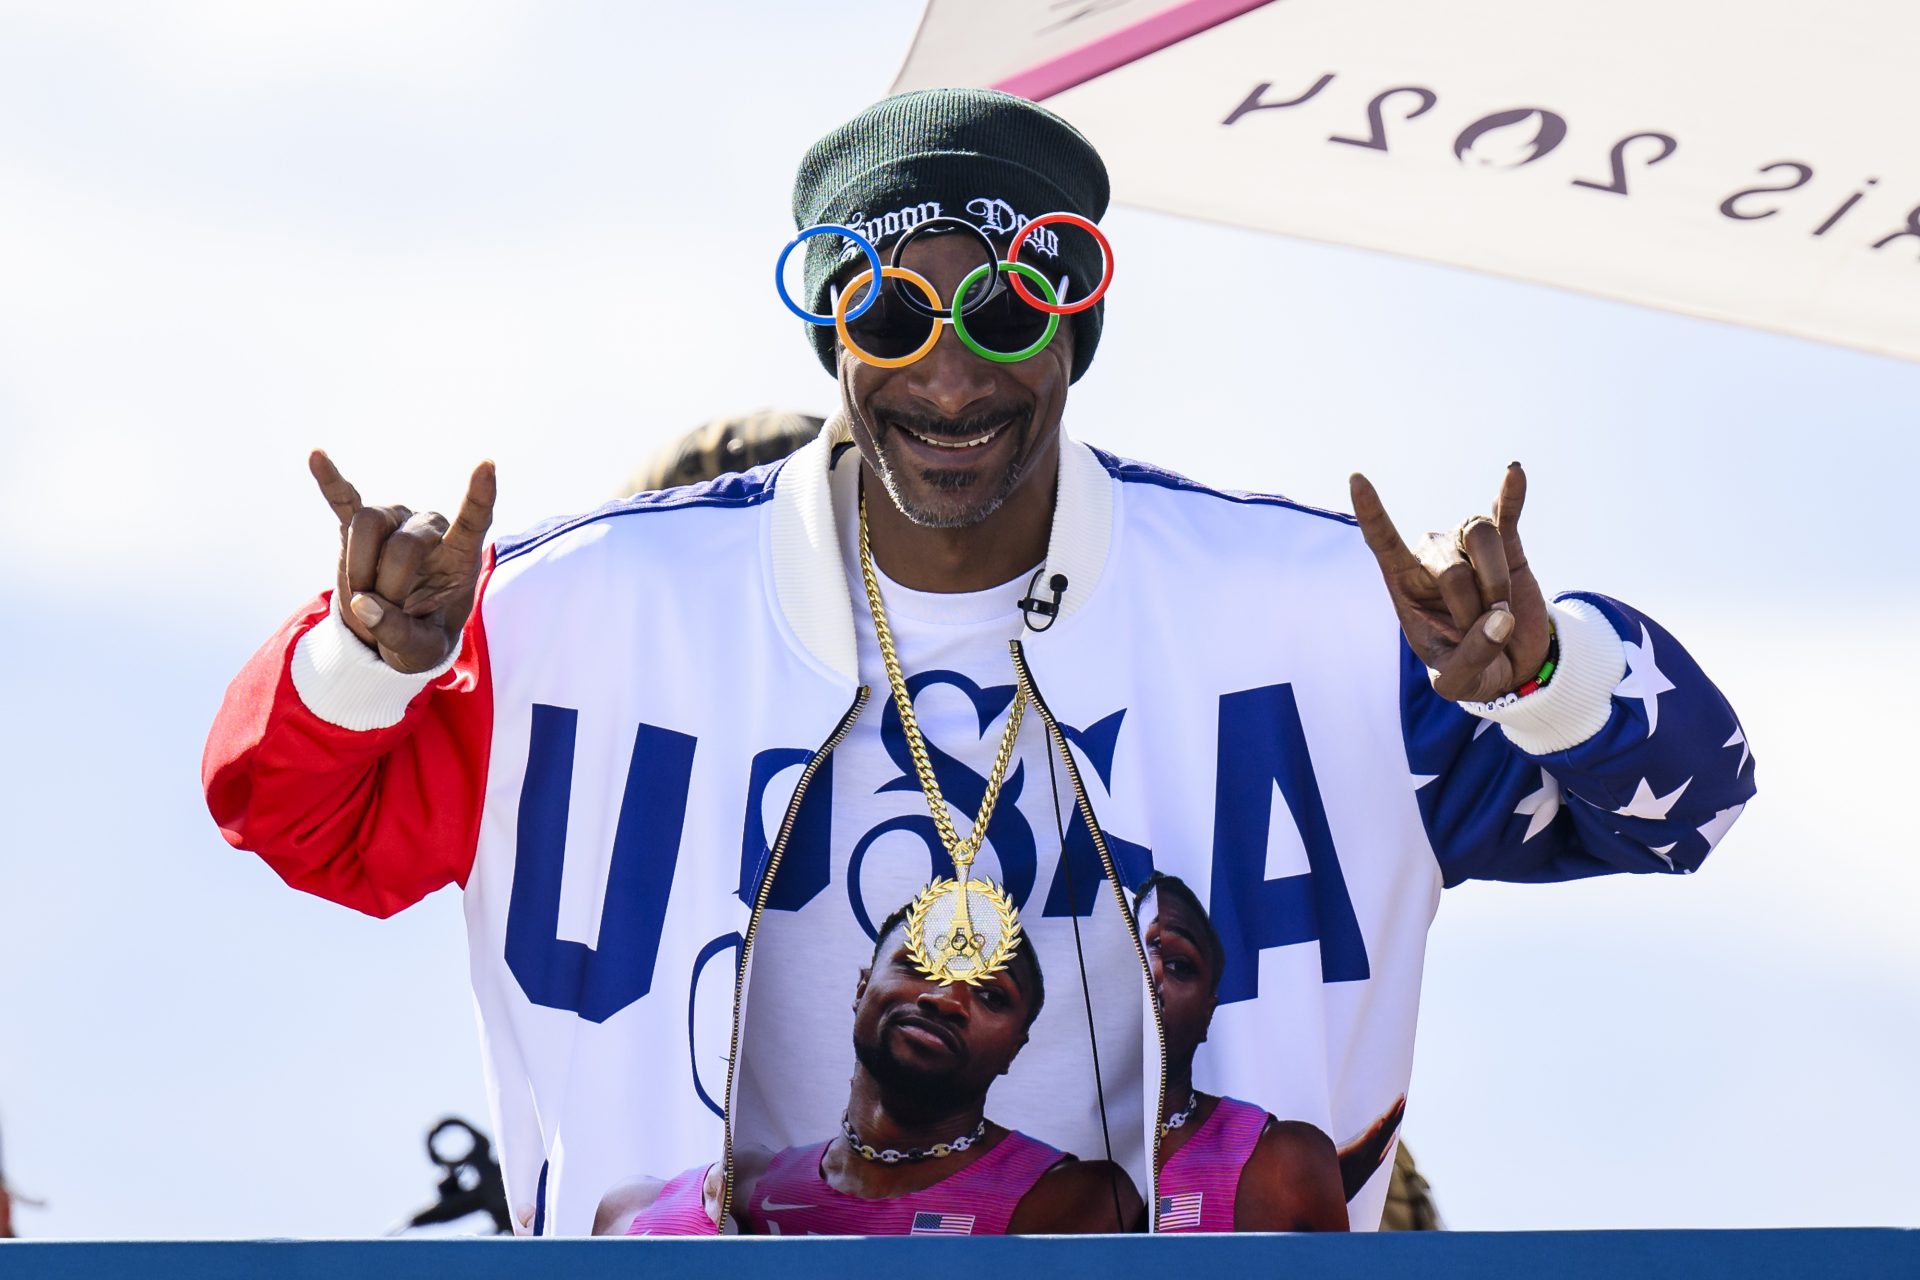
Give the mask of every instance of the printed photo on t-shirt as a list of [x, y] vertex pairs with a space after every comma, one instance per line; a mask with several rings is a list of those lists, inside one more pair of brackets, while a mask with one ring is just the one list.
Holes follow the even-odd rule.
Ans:
[[[760, 1115], [743, 1098], [736, 1127], [736, 1221], [749, 1234], [1007, 1234], [1132, 1229], [1144, 1213], [1139, 1186], [1123, 1165], [1106, 1157], [1107, 1139], [1075, 1151], [1067, 1135], [1099, 1130], [1099, 1098], [1092, 1077], [1061, 1077], [1028, 1057], [1042, 1036], [1085, 1036], [1085, 1008], [1072, 955], [1060, 955], [1050, 975], [1047, 959], [1021, 925], [1003, 888], [977, 879], [964, 890], [951, 878], [931, 883], [878, 921], [869, 952], [837, 1008], [814, 1007], [806, 1015], [844, 1030], [840, 1088], [817, 1098], [757, 1096]], [[1143, 1145], [1137, 1124], [1112, 1139], [1139, 1152]], [[763, 1024], [754, 1005], [768, 992], [749, 996], [748, 1031]], [[1046, 1055], [1056, 1066], [1063, 1059], [1056, 1045]]]

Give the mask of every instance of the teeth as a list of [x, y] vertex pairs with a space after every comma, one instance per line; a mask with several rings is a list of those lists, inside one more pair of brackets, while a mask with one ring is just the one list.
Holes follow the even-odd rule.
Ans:
[[996, 428], [973, 439], [962, 441], [950, 441], [934, 439], [915, 432], [909, 431], [916, 439], [935, 447], [946, 449], [963, 449], [977, 446], [992, 440], [1001, 428]]

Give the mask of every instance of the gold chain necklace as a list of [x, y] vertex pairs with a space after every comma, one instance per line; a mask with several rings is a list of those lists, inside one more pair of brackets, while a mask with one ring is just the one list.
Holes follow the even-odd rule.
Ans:
[[[943, 844], [955, 867], [953, 918], [943, 937], [934, 940], [933, 960], [923, 953], [924, 927], [934, 901], [944, 895], [945, 886], [938, 881], [916, 899], [908, 933], [924, 972], [937, 980], [973, 982], [1003, 966], [1017, 940], [1019, 927], [1011, 903], [995, 885], [969, 879], [969, 870], [983, 842], [1008, 769], [1028, 701], [1024, 686], [1017, 689], [977, 816], [967, 837], [962, 840], [953, 824], [912, 705], [882, 601], [870, 545], [865, 497], [862, 491], [859, 510], [860, 558], [863, 579], [877, 640], [916, 775]], [[987, 897], [1001, 918], [1000, 937], [992, 955], [984, 954], [986, 938], [973, 930], [970, 900], [977, 892]]]

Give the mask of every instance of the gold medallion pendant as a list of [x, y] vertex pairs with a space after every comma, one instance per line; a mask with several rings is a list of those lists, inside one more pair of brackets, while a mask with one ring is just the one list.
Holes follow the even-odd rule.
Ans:
[[1004, 969], [1019, 944], [1020, 928], [1017, 912], [1008, 894], [987, 879], [958, 879], [937, 878], [914, 899], [906, 919], [908, 953], [924, 975], [943, 983], [963, 982], [972, 985]]
[[860, 557], [865, 589], [890, 687], [920, 786], [939, 834], [956, 872], [954, 878], [936, 878], [913, 899], [906, 918], [908, 953], [924, 976], [943, 984], [962, 982], [972, 986], [1005, 968], [1019, 944], [1021, 930], [1017, 910], [1005, 890], [990, 881], [970, 877], [971, 866], [983, 842], [1010, 762], [1028, 701], [1023, 687], [1016, 693], [979, 809], [967, 838], [961, 838], [953, 824], [914, 713], [880, 595], [871, 552], [864, 494], [860, 506]]

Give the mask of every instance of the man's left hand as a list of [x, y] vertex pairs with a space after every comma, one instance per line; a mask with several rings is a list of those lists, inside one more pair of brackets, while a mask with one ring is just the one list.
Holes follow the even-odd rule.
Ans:
[[1507, 468], [1491, 516], [1472, 517], [1450, 534], [1430, 534], [1417, 551], [1402, 540], [1369, 480], [1357, 472], [1349, 478], [1353, 508], [1365, 538], [1378, 563], [1408, 644], [1428, 667], [1435, 691], [1454, 701], [1487, 701], [1516, 690], [1539, 674], [1548, 652], [1551, 633], [1544, 597], [1526, 559], [1517, 528], [1526, 493], [1526, 475], [1517, 461]]

